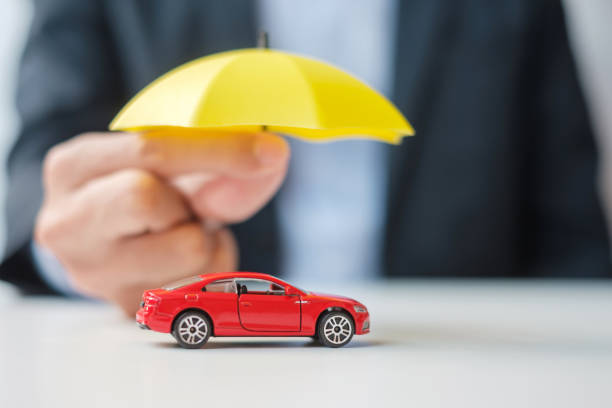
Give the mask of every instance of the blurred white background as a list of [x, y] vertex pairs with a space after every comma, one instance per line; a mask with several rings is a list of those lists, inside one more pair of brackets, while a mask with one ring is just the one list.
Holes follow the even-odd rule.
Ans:
[[[602, 195], [606, 204], [608, 219], [612, 221], [612, 54], [609, 43], [612, 39], [612, 27], [609, 23], [612, 19], [612, 0], [564, 0], [569, 18], [572, 42], [578, 62], [581, 76], [587, 96], [603, 158], [601, 177]], [[28, 28], [32, 10], [30, 0], [2, 0], [2, 11], [0, 15], [0, 161], [4, 163], [18, 128], [18, 121], [14, 106], [14, 97], [18, 62]], [[0, 169], [0, 198], [3, 204], [6, 188], [5, 165]], [[0, 222], [0, 244], [4, 247], [5, 235], [2, 203]]]

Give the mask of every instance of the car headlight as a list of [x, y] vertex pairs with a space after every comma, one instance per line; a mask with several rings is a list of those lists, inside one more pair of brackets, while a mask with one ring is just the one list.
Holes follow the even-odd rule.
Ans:
[[355, 305], [353, 306], [356, 313], [366, 313], [367, 311], [367, 309], [363, 306], [357, 305]]

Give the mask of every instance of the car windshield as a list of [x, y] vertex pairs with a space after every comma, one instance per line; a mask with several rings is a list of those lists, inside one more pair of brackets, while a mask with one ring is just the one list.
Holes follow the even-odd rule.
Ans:
[[283, 280], [278, 278], [275, 278], [287, 285], [291, 286], [300, 291], [308, 295], [310, 294], [310, 292], [306, 290], [300, 288], [294, 285], [290, 284]]
[[186, 286], [196, 283], [203, 280], [204, 279], [199, 276], [192, 276], [194, 277], [185, 278], [174, 282], [169, 284], [162, 287], [162, 289], [169, 291], [175, 290], [180, 288]]

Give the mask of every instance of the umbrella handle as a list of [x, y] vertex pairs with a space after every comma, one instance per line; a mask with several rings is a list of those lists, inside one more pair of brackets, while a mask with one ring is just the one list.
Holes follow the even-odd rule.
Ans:
[[261, 30], [258, 35], [257, 42], [257, 46], [258, 48], [269, 49], [269, 39], [268, 32], [264, 30]]

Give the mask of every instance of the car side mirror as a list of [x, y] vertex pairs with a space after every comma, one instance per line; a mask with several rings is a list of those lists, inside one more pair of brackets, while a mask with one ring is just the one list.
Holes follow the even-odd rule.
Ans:
[[299, 295], [299, 292], [294, 288], [290, 286], [286, 286], [285, 289], [285, 295], [288, 296], [295, 296]]

